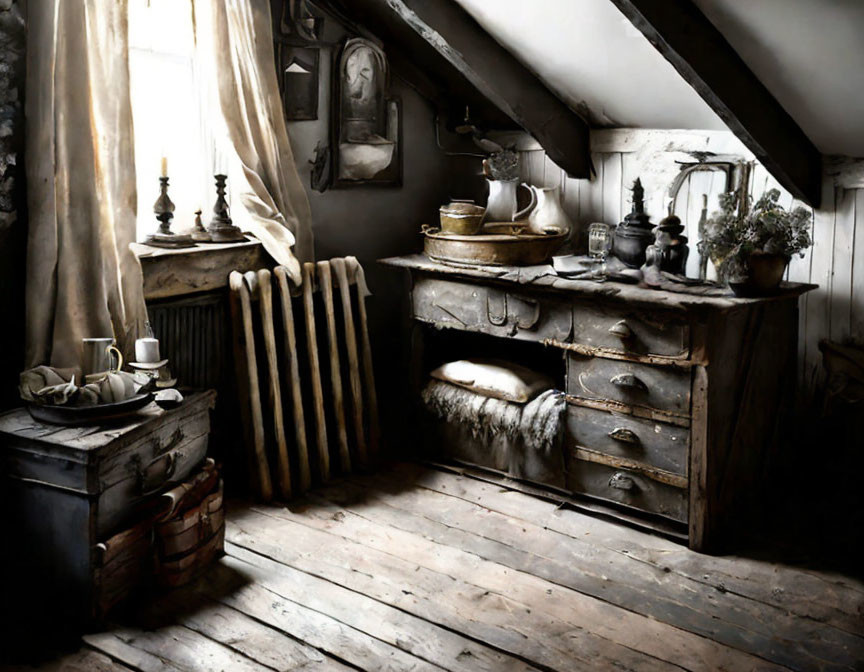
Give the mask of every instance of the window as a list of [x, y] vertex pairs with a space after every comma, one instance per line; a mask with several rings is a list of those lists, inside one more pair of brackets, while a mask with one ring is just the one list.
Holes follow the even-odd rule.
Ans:
[[137, 238], [142, 240], [158, 226], [152, 207], [159, 194], [159, 180], [162, 156], [166, 158], [169, 178], [169, 196], [176, 206], [171, 229], [177, 234], [193, 226], [195, 210], [202, 209], [205, 227], [209, 221], [216, 196], [213, 175], [220, 171], [228, 175], [228, 199], [234, 223], [245, 230], [246, 214], [238, 195], [248, 187], [239, 160], [227, 135], [216, 94], [210, 83], [209, 73], [196, 50], [193, 0], [129, 0], [129, 56], [131, 99], [133, 114], [138, 201]]

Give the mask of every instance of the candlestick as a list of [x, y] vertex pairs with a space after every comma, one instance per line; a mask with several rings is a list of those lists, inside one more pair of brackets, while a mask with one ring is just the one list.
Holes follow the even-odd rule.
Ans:
[[[169, 178], [163, 175], [159, 178], [160, 186], [160, 194], [153, 207], [156, 218], [160, 223], [157, 232], [148, 236], [144, 243], [154, 246], [174, 248], [181, 247], [189, 247], [195, 244], [190, 236], [174, 234], [170, 228], [175, 206], [168, 195]], [[163, 172], [167, 168], [165, 159], [163, 157]]]
[[211, 236], [212, 242], [220, 243], [243, 242], [245, 237], [238, 227], [234, 226], [229, 213], [229, 207], [225, 197], [227, 175], [217, 173], [214, 177], [216, 181], [217, 200], [213, 208], [214, 215], [207, 229]]
[[158, 221], [160, 222], [159, 233], [166, 235], [171, 235], [170, 222], [173, 217], [175, 206], [168, 196], [168, 188], [169, 178], [165, 175], [166, 167], [166, 160], [163, 156], [162, 164], [163, 176], [159, 178], [160, 184], [160, 195], [154, 204], [154, 212]]

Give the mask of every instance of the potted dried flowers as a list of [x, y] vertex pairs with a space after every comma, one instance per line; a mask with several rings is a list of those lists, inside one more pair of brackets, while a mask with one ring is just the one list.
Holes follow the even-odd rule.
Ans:
[[780, 193], [776, 188], [765, 193], [749, 208], [749, 199], [743, 201], [735, 191], [720, 196], [721, 211], [715, 213], [707, 220], [702, 238], [698, 244], [700, 254], [709, 256], [717, 268], [719, 276], [728, 283], [737, 296], [756, 296], [771, 293], [779, 284], [792, 255], [800, 254], [812, 244], [809, 231], [811, 212], [801, 206], [789, 211], [778, 204]]

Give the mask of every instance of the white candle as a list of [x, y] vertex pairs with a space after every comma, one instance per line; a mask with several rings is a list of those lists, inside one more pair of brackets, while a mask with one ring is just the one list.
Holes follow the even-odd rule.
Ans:
[[135, 353], [136, 361], [140, 363], [154, 363], [160, 361], [159, 341], [155, 338], [138, 338], [135, 343]]
[[161, 175], [162, 177], [166, 177], [168, 176], [167, 165], [167, 157], [162, 155], [161, 160]]

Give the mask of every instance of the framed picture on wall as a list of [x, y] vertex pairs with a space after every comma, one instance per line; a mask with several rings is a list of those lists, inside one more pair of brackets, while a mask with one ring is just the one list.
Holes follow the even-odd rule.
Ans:
[[320, 49], [316, 47], [294, 46], [282, 44], [280, 48], [280, 85], [286, 121], [318, 120], [318, 98]]
[[350, 38], [334, 56], [333, 73], [332, 137], [333, 141], [333, 187], [343, 187], [365, 185], [400, 186], [402, 175], [402, 134], [401, 103], [399, 99], [389, 95], [389, 71], [387, 59], [382, 49], [372, 42], [361, 38]]

